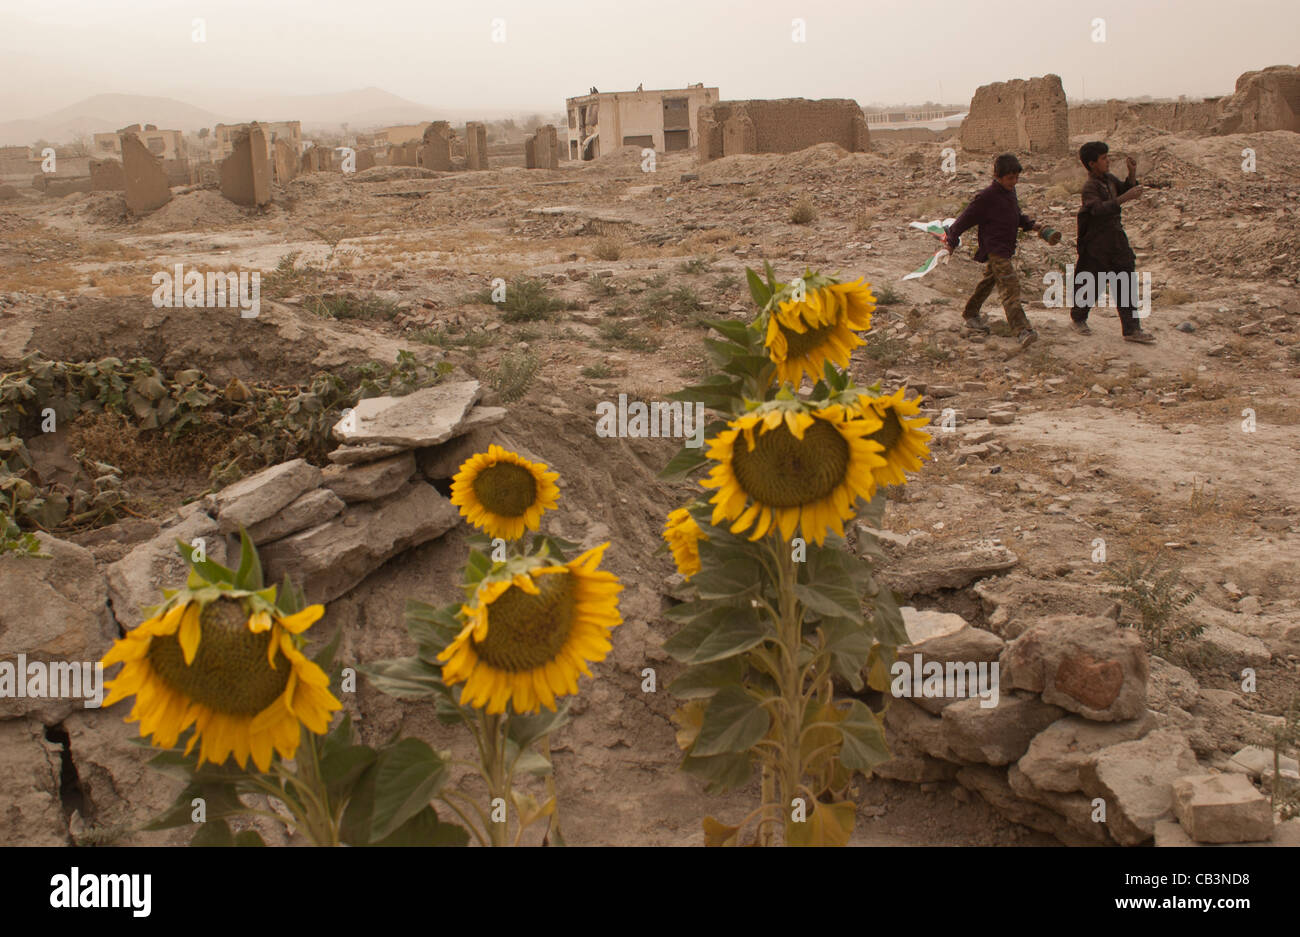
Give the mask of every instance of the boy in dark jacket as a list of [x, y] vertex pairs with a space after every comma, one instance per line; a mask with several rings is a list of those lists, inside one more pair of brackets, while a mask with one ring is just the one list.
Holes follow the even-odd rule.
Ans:
[[[1092, 278], [1094, 300], [1099, 298], [1102, 277], [1108, 277], [1114, 285], [1114, 275], [1122, 274], [1130, 287], [1125, 290], [1124, 303], [1118, 308], [1123, 338], [1128, 341], [1146, 344], [1154, 344], [1155, 338], [1142, 330], [1139, 320], [1134, 315], [1132, 288], [1136, 258], [1121, 223], [1121, 205], [1142, 196], [1143, 190], [1136, 182], [1136, 161], [1131, 157], [1127, 157], [1127, 177], [1123, 182], [1109, 172], [1108, 145], [1095, 140], [1081, 146], [1078, 156], [1090, 175], [1082, 191], [1081, 207], [1077, 217], [1077, 243], [1079, 255], [1075, 271], [1076, 282], [1088, 277]], [[1077, 297], [1072, 297], [1071, 324], [1076, 333], [1091, 334], [1087, 321], [1092, 304], [1078, 305]]]
[[994, 162], [992, 184], [977, 194], [948, 230], [945, 242], [950, 251], [955, 251], [960, 241], [960, 235], [970, 228], [978, 226], [978, 248], [974, 259], [987, 263], [985, 273], [965, 307], [963, 315], [967, 330], [986, 335], [991, 329], [979, 310], [996, 285], [1009, 324], [1023, 347], [1037, 340], [1037, 334], [1030, 325], [1020, 300], [1020, 287], [1012, 261], [1015, 252], [1018, 229], [1037, 231], [1043, 227], [1020, 211], [1014, 190], [1023, 167], [1013, 154], [1001, 154]]

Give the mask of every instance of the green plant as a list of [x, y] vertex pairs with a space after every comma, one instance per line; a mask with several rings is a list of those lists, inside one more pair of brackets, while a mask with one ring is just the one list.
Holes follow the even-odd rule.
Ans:
[[906, 352], [906, 344], [891, 333], [883, 332], [874, 336], [865, 349], [866, 355], [877, 364], [887, 368], [901, 360]]
[[580, 374], [584, 377], [591, 379], [604, 379], [612, 376], [612, 370], [607, 363], [602, 362], [595, 365], [587, 366], [580, 369]]
[[618, 261], [622, 256], [624, 244], [620, 239], [609, 237], [602, 237], [597, 239], [593, 247], [593, 253], [596, 258], [605, 261]]
[[617, 294], [617, 289], [608, 277], [602, 277], [592, 273], [586, 281], [586, 285], [591, 294], [597, 298], [606, 298]]
[[309, 292], [314, 289], [321, 277], [321, 268], [311, 264], [296, 265], [301, 252], [293, 251], [281, 256], [275, 268], [261, 278], [261, 289], [264, 294], [273, 299], [280, 299], [292, 294]]
[[37, 557], [48, 557], [41, 553], [40, 542], [33, 533], [23, 531], [6, 511], [0, 509], [0, 555], [12, 552]]
[[474, 295], [480, 302], [496, 306], [502, 311], [502, 319], [507, 322], [536, 321], [548, 319], [553, 312], [572, 307], [570, 303], [552, 296], [542, 280], [534, 278], [517, 278], [506, 285], [504, 298], [497, 304], [493, 299], [493, 289], [487, 288]]
[[894, 305], [904, 302], [905, 298], [892, 287], [887, 285], [872, 288], [875, 299], [875, 305], [880, 306]]
[[791, 223], [802, 225], [812, 223], [818, 216], [817, 210], [811, 200], [805, 197], [799, 200], [792, 208], [789, 217]]
[[1136, 555], [1124, 563], [1108, 564], [1102, 572], [1103, 579], [1112, 584], [1108, 591], [1129, 607], [1139, 618], [1132, 626], [1138, 629], [1152, 653], [1163, 654], [1204, 632], [1204, 625], [1177, 619], [1177, 613], [1189, 606], [1201, 591], [1202, 586], [1189, 591], [1181, 588], [1181, 570], [1157, 553], [1147, 561]]
[[694, 275], [703, 274], [709, 270], [712, 262], [710, 258], [704, 257], [695, 257], [680, 263], [679, 268], [683, 273]]
[[539, 356], [530, 350], [515, 352], [509, 352], [503, 355], [497, 367], [487, 375], [487, 382], [497, 393], [501, 401], [505, 403], [517, 402], [525, 396], [540, 367], [541, 361]]
[[396, 317], [399, 311], [398, 303], [371, 295], [361, 296], [349, 294], [327, 294], [308, 297], [303, 304], [309, 311], [324, 318], [342, 319], [390, 321]]

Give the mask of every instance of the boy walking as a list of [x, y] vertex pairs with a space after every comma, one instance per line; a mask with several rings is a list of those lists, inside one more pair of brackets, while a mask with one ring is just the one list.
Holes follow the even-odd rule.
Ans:
[[1020, 286], [1012, 261], [1016, 248], [1017, 230], [1038, 231], [1042, 226], [1020, 211], [1015, 190], [1023, 166], [1013, 154], [1001, 154], [994, 160], [992, 184], [977, 194], [948, 230], [945, 242], [950, 251], [955, 251], [960, 241], [960, 235], [972, 227], [978, 227], [978, 247], [975, 260], [987, 263], [984, 275], [966, 304], [963, 314], [966, 329], [972, 333], [989, 334], [990, 326], [979, 310], [996, 285], [1009, 326], [1017, 335], [1022, 348], [1037, 340], [1037, 334], [1031, 326], [1020, 301]]
[[[1098, 300], [1102, 281], [1112, 283], [1112, 292], [1119, 290], [1123, 303], [1118, 308], [1123, 338], [1127, 341], [1145, 344], [1155, 343], [1154, 337], [1143, 331], [1133, 312], [1132, 285], [1135, 281], [1135, 256], [1122, 225], [1121, 205], [1141, 197], [1143, 190], [1136, 182], [1136, 161], [1131, 157], [1126, 158], [1127, 176], [1123, 182], [1109, 172], [1108, 145], [1100, 141], [1092, 141], [1081, 146], [1078, 156], [1090, 175], [1082, 191], [1081, 207], [1077, 217], [1077, 243], [1079, 255], [1075, 272], [1075, 279], [1091, 278], [1093, 284], [1092, 297]], [[1086, 320], [1093, 304], [1080, 305], [1077, 289], [1071, 312], [1071, 328], [1083, 335], [1092, 334]]]

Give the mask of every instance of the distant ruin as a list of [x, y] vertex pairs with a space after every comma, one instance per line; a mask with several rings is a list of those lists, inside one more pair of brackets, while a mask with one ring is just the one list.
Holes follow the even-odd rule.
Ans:
[[138, 214], [154, 210], [170, 201], [171, 195], [168, 178], [162, 158], [152, 153], [135, 132], [120, 133], [122, 160], [122, 171], [125, 182], [125, 201], [131, 211]]
[[489, 168], [485, 125], [479, 122], [468, 122], [466, 126], [466, 169], [471, 170], [485, 170]]
[[298, 155], [292, 144], [280, 138], [273, 143], [273, 161], [275, 182], [283, 185], [295, 178], [300, 172]]
[[257, 207], [268, 203], [271, 199], [269, 162], [266, 157], [267, 149], [265, 133], [257, 122], [235, 136], [231, 154], [220, 163], [220, 189], [223, 196], [236, 203], [248, 207]]
[[525, 167], [531, 169], [558, 169], [558, 136], [555, 126], [547, 125], [538, 129], [536, 133], [526, 139], [525, 144]]
[[980, 86], [971, 101], [968, 115], [962, 123], [960, 137], [962, 149], [972, 152], [992, 153], [1009, 152], [1062, 155], [1069, 151], [1069, 126], [1066, 96], [1059, 76], [1050, 74], [1025, 80], [1019, 79]]
[[1223, 114], [1215, 128], [1216, 134], [1277, 130], [1300, 132], [1300, 67], [1286, 66], [1272, 66], [1259, 71], [1244, 72], [1237, 80], [1234, 94], [1224, 101]]
[[700, 109], [697, 126], [700, 161], [746, 153], [790, 153], [821, 143], [834, 143], [852, 152], [864, 152], [870, 149], [869, 130], [861, 107], [852, 99], [830, 99], [812, 100], [798, 98], [769, 100], [725, 101]]
[[115, 159], [92, 159], [89, 164], [91, 191], [125, 191], [126, 183], [122, 163]]
[[448, 121], [437, 121], [430, 124], [424, 132], [421, 153], [421, 160], [424, 168], [440, 171], [451, 170], [451, 141], [453, 134]]
[[1068, 131], [1070, 136], [1114, 133], [1122, 124], [1141, 124], [1172, 132], [1192, 131], [1206, 133], [1212, 130], [1222, 111], [1222, 99], [1212, 98], [1201, 101], [1181, 102], [1129, 102], [1121, 100], [1111, 100], [1104, 103], [1072, 106], [1068, 112]]

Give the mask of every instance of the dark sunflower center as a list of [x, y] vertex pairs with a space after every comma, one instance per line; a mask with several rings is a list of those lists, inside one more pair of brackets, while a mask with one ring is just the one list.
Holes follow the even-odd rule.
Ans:
[[476, 653], [489, 664], [503, 670], [515, 672], [533, 669], [555, 659], [568, 637], [572, 626], [574, 607], [572, 574], [566, 572], [540, 576], [534, 580], [539, 591], [539, 595], [530, 595], [513, 585], [492, 602], [488, 610], [488, 634], [484, 643], [473, 642]]
[[780, 324], [779, 327], [786, 340], [788, 348], [787, 353], [787, 358], [799, 358], [805, 356], [822, 345], [829, 334], [837, 327], [833, 324], [808, 329], [804, 333], [795, 332]]
[[867, 437], [879, 443], [884, 447], [883, 456], [887, 456], [894, 448], [903, 434], [903, 426], [900, 419], [895, 410], [891, 406], [882, 417], [882, 427]]
[[222, 598], [207, 604], [200, 616], [201, 638], [193, 664], [186, 666], [179, 642], [179, 633], [151, 639], [148, 656], [153, 669], [164, 682], [191, 699], [223, 713], [235, 715], [255, 715], [275, 701], [284, 692], [292, 665], [280, 655], [275, 671], [268, 664], [267, 655], [272, 629], [253, 635], [247, 628], [247, 615], [237, 600]]
[[473, 491], [480, 504], [494, 514], [504, 517], [517, 517], [523, 515], [535, 502], [537, 493], [536, 480], [531, 472], [520, 466], [510, 463], [498, 463], [479, 472], [473, 482]]
[[805, 430], [803, 440], [796, 439], [783, 422], [777, 428], [755, 435], [755, 449], [750, 452], [743, 437], [737, 438], [733, 453], [733, 470], [743, 491], [761, 505], [780, 508], [801, 506], [825, 498], [845, 479], [850, 459], [849, 444], [831, 423], [818, 419]]

